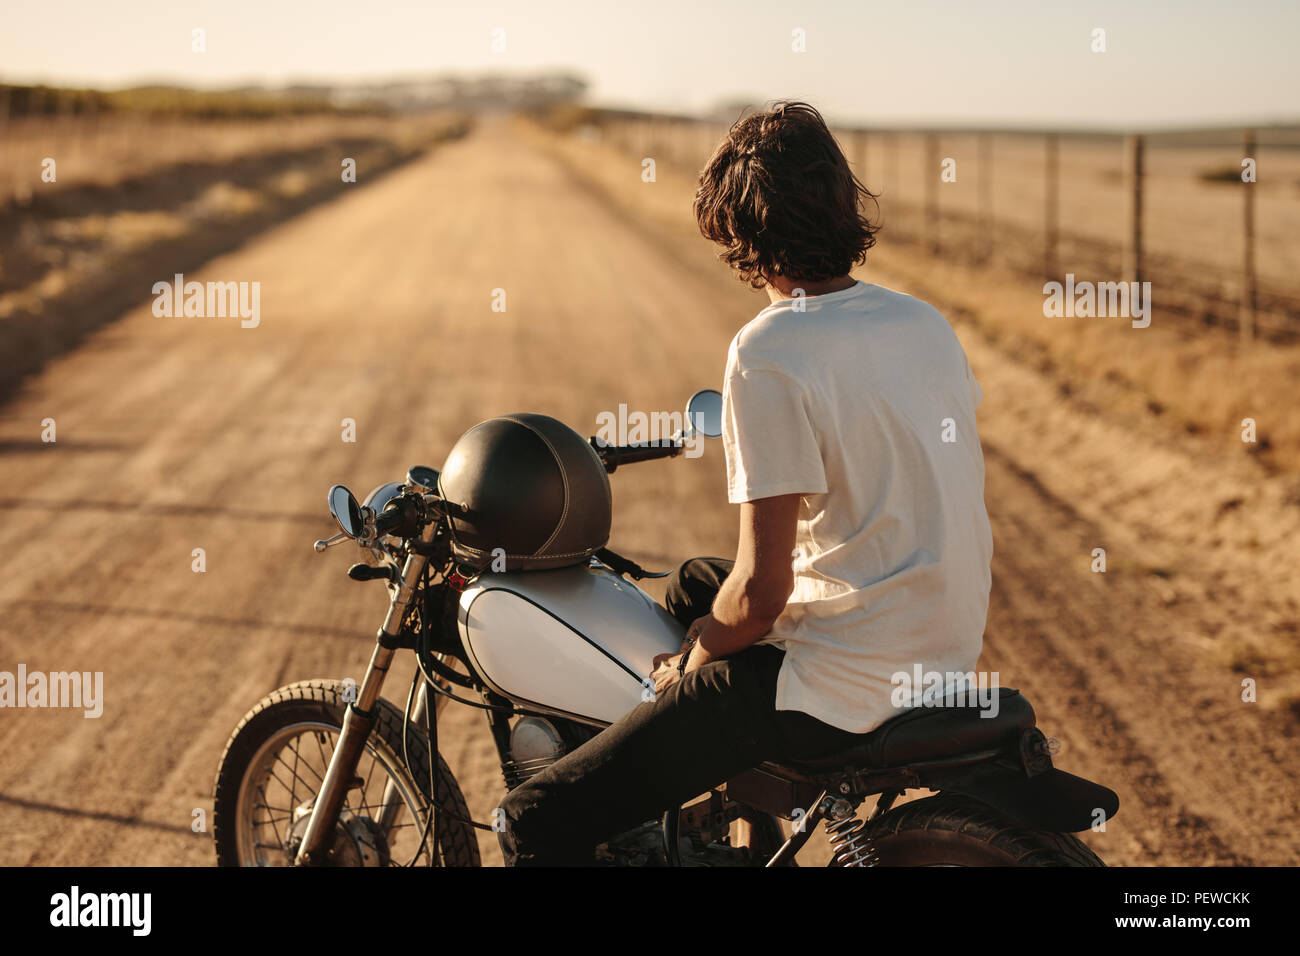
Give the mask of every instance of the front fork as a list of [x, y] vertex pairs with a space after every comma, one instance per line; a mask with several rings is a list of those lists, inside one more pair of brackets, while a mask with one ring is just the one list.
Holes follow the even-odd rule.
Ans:
[[377, 643], [355, 701], [348, 705], [339, 737], [319, 792], [314, 800], [309, 820], [295, 859], [295, 865], [308, 866], [324, 863], [324, 852], [331, 840], [343, 802], [353, 785], [357, 766], [375, 720], [373, 711], [397, 647], [407, 613], [427, 564], [428, 558], [419, 552], [427, 549], [437, 531], [437, 522], [428, 522], [421, 535], [422, 547], [413, 550], [407, 557], [400, 584], [392, 599], [386, 619], [377, 636]]

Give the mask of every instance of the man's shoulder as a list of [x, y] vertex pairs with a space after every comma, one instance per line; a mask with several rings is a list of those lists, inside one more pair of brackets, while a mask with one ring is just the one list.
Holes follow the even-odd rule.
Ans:
[[807, 348], [807, 329], [793, 326], [785, 318], [782, 311], [765, 309], [738, 331], [730, 343], [727, 366], [729, 375], [759, 370], [786, 371]]
[[886, 316], [910, 319], [929, 320], [938, 319], [947, 324], [946, 320], [938, 309], [924, 300], [906, 293], [880, 286], [873, 286], [874, 293], [873, 305], [877, 313]]
[[878, 285], [863, 283], [859, 293], [847, 301], [824, 305], [813, 299], [800, 304], [797, 300], [784, 300], [766, 307], [737, 332], [729, 346], [728, 369], [745, 371], [763, 368], [780, 371], [799, 366], [801, 357], [842, 347], [842, 336], [869, 336], [872, 321], [890, 324], [915, 322], [919, 331], [937, 321], [948, 329], [947, 320], [930, 304], [913, 296]]

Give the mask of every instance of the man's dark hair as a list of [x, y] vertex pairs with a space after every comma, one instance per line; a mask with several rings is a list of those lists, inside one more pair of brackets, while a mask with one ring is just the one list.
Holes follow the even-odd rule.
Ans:
[[703, 236], [725, 247], [719, 256], [740, 272], [739, 277], [757, 289], [765, 286], [764, 275], [822, 282], [848, 273], [875, 243], [876, 227], [864, 212], [869, 201], [874, 208], [876, 197], [855, 177], [841, 149], [817, 110], [803, 102], [776, 103], [771, 110], [745, 116], [734, 124], [703, 170], [692, 208]]

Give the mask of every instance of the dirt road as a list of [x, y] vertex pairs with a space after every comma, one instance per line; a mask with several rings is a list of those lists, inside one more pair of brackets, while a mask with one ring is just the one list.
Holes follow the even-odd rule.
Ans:
[[[260, 696], [292, 679], [361, 676], [386, 599], [382, 587], [347, 580], [348, 554], [314, 555], [310, 542], [333, 531], [323, 502], [328, 485], [343, 480], [359, 494], [419, 463], [437, 466], [462, 430], [490, 415], [528, 409], [554, 415], [589, 433], [601, 409], [676, 409], [693, 389], [718, 383], [730, 335], [763, 304], [710, 259], [709, 249], [657, 233], [505, 123], [496, 123], [279, 228], [187, 279], [260, 282], [262, 317], [256, 329], [225, 318], [155, 318], [146, 303], [50, 366], [0, 411], [0, 669], [104, 671], [104, 711], [97, 720], [61, 710], [0, 711], [0, 864], [210, 864], [211, 840], [190, 828], [195, 810], [209, 810], [214, 765], [232, 725]], [[1063, 742], [1057, 765], [1108, 782], [1124, 803], [1108, 832], [1085, 837], [1112, 864], [1294, 863], [1297, 858], [1294, 726], [1238, 700], [1240, 676], [1205, 661], [1196, 637], [1215, 612], [1209, 594], [1169, 603], [1141, 577], [1088, 572], [1088, 550], [1122, 533], [1038, 477], [1039, 463], [1015, 441], [1013, 401], [1000, 408], [999, 385], [1026, 403], [1049, 384], [968, 334], [968, 350], [986, 390], [988, 493], [997, 553], [985, 665], [1032, 696], [1044, 728]], [[733, 548], [734, 511], [723, 502], [720, 446], [700, 460], [650, 464], [616, 474], [614, 546], [655, 566]], [[440, 740], [478, 819], [485, 819], [503, 791], [489, 739], [477, 712], [450, 710]], [[42, 419], [55, 419], [57, 443], [41, 442]], [[492, 840], [482, 840], [485, 863], [501, 859]], [[1089, 432], [1066, 411], [1056, 426]], [[343, 441], [344, 419], [355, 421], [355, 442]], [[399, 670], [389, 696], [406, 689]], [[201, 547], [207, 570], [191, 569]]]

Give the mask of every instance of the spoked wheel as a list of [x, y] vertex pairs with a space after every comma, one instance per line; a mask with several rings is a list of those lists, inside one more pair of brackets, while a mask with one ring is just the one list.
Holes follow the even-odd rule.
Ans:
[[[344, 684], [334, 680], [296, 683], [269, 694], [242, 719], [229, 740], [217, 774], [214, 798], [214, 838], [219, 865], [291, 866], [340, 732], [345, 709]], [[327, 866], [481, 865], [477, 841], [468, 810], [456, 780], [440, 756], [437, 771], [436, 840], [428, 830], [425, 811], [429, 786], [429, 751], [424, 735], [412, 727], [406, 738], [409, 769], [403, 757], [403, 713], [383, 699], [375, 706], [376, 720], [357, 767], [358, 786], [348, 791], [332, 840], [327, 841]]]
[[943, 794], [902, 805], [882, 815], [865, 830], [878, 866], [1044, 867], [1104, 867], [1105, 863], [1073, 834], [1030, 829], [1010, 821], [982, 803], [956, 794]]

